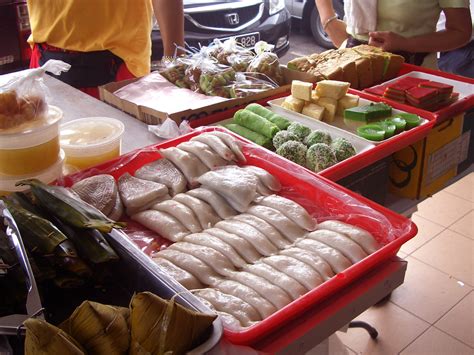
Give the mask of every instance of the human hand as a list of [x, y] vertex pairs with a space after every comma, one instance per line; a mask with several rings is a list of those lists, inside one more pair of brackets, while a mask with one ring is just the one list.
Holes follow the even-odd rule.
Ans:
[[325, 31], [335, 46], [339, 48], [344, 41], [348, 38], [348, 35], [346, 31], [346, 24], [342, 21], [337, 19], [335, 20], [330, 22], [327, 26], [325, 30]]
[[403, 51], [407, 43], [407, 38], [390, 31], [379, 31], [375, 32], [369, 32], [369, 45], [381, 48], [385, 51]]

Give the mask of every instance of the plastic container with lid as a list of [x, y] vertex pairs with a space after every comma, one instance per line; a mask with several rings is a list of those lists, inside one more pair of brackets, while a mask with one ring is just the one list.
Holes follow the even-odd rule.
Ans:
[[66, 123], [60, 126], [60, 144], [66, 155], [66, 165], [79, 169], [83, 169], [112, 159], [120, 155], [121, 140], [124, 130], [124, 126], [122, 122], [116, 119], [105, 117], [90, 117], [74, 120]]
[[22, 180], [35, 178], [40, 180], [45, 183], [49, 184], [61, 177], [63, 172], [63, 167], [65, 156], [64, 151], [60, 149], [60, 153], [56, 156], [56, 160], [53, 165], [42, 171], [34, 173], [21, 175], [6, 175], [0, 174], [0, 195], [6, 195], [13, 192], [20, 191], [24, 191], [30, 188], [27, 186], [14, 186], [17, 182]]
[[0, 131], [0, 174], [14, 176], [32, 174], [42, 171], [54, 165], [58, 158], [60, 149], [59, 136], [59, 123], [63, 116], [62, 112], [59, 108], [50, 105], [47, 118], [27, 123], [15, 128]]

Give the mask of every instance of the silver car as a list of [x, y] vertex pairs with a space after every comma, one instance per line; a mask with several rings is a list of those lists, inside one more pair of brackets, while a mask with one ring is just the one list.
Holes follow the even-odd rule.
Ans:
[[[317, 44], [325, 48], [333, 48], [333, 44], [323, 29], [317, 9], [315, 5], [315, 0], [285, 0], [286, 7], [293, 18], [301, 19], [303, 28], [310, 31]], [[342, 19], [344, 15], [344, 9], [343, 0], [333, 0], [333, 6], [339, 18]]]

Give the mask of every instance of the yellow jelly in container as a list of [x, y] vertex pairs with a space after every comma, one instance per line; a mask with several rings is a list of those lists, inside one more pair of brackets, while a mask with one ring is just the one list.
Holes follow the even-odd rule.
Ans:
[[112, 159], [120, 155], [121, 141], [124, 130], [124, 126], [122, 122], [116, 119], [105, 117], [89, 117], [71, 121], [61, 125], [60, 132], [60, 144], [66, 155], [66, 167], [69, 171], [77, 169], [81, 170], [101, 163]]
[[23, 180], [35, 178], [43, 182], [48, 184], [53, 182], [61, 177], [63, 172], [63, 165], [65, 157], [64, 151], [62, 149], [59, 154], [56, 156], [56, 160], [53, 165], [44, 170], [30, 174], [18, 175], [6, 175], [0, 174], [0, 195], [7, 195], [12, 192], [23, 191], [29, 189], [29, 186], [16, 186], [16, 182]]
[[19, 126], [10, 129], [0, 130], [0, 174], [13, 176], [33, 174], [44, 170], [52, 166], [58, 159], [60, 147], [59, 140], [59, 123], [62, 118], [63, 114], [59, 108], [50, 105], [48, 109], [48, 113], [45, 118], [25, 123]]

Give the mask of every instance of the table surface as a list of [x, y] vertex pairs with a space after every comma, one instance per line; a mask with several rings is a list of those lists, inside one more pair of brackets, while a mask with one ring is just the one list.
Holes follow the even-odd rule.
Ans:
[[[59, 107], [63, 112], [64, 116], [62, 122], [63, 123], [76, 119], [87, 117], [109, 117], [117, 119], [124, 123], [125, 127], [125, 132], [122, 141], [121, 154], [126, 153], [130, 151], [160, 142], [159, 138], [148, 130], [146, 124], [123, 112], [72, 87], [56, 79], [49, 75], [44, 75], [44, 82], [48, 88], [50, 93], [48, 100], [49, 104]], [[18, 72], [13, 73], [0, 76], [0, 86], [7, 81], [18, 76]]]
[[[304, 320], [300, 319], [284, 329], [284, 334], [275, 334], [267, 339], [263, 339], [258, 346], [259, 350], [283, 353], [303, 353], [314, 347], [372, 305], [387, 295], [402, 283], [406, 269], [406, 262], [396, 258], [381, 266], [341, 292], [338, 296], [317, 306], [314, 310], [308, 313]], [[125, 131], [122, 142], [122, 153], [160, 142], [159, 138], [147, 130], [146, 124], [121, 111], [98, 100], [46, 74], [44, 80], [50, 92], [49, 103], [60, 108], [64, 114], [63, 123], [79, 118], [104, 116], [118, 119], [125, 124]], [[0, 85], [14, 77], [17, 73], [0, 76]], [[225, 350], [225, 345], [216, 349]]]

